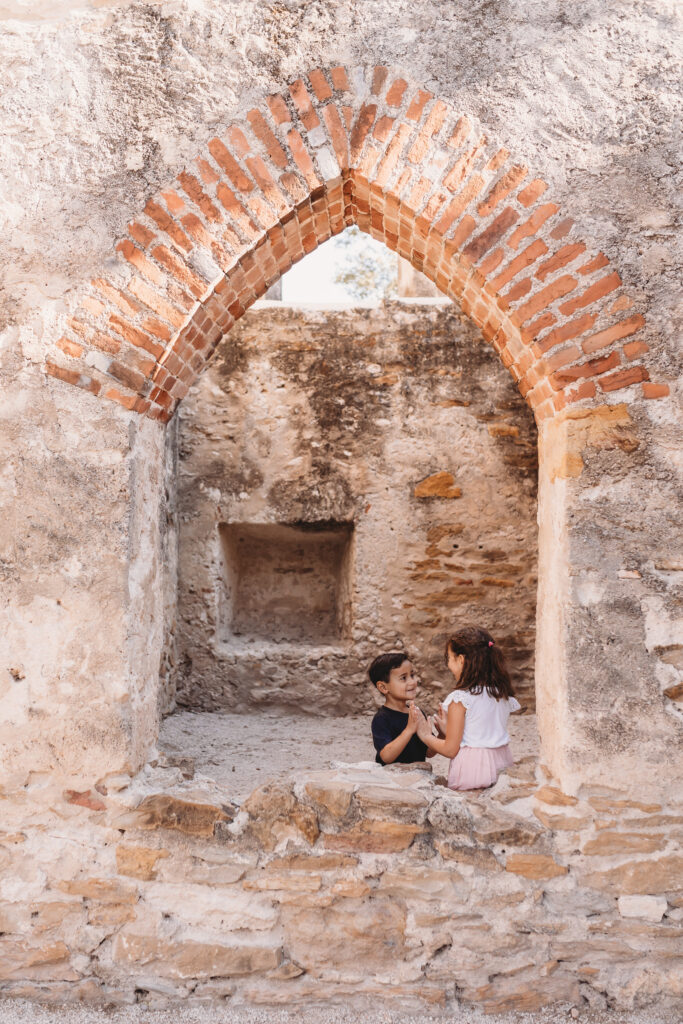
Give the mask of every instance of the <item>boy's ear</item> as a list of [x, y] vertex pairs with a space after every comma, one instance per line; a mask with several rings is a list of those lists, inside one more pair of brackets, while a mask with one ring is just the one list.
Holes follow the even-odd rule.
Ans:
[[382, 679], [377, 682], [377, 688], [381, 694], [386, 695], [388, 688], [388, 683]]

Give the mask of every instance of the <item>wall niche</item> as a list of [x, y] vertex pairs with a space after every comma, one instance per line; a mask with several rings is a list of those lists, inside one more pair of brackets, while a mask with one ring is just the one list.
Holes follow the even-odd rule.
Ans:
[[225, 586], [220, 616], [220, 642], [228, 644], [255, 640], [276, 643], [334, 645], [349, 636], [351, 622], [351, 523], [326, 522], [285, 524], [267, 523], [222, 523], [219, 527]]

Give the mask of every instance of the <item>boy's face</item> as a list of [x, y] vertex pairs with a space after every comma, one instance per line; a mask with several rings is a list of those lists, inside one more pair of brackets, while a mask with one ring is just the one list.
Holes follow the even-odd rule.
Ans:
[[411, 662], [407, 659], [399, 666], [391, 670], [388, 681], [382, 681], [378, 682], [378, 688], [389, 704], [393, 702], [403, 704], [416, 698], [419, 679]]

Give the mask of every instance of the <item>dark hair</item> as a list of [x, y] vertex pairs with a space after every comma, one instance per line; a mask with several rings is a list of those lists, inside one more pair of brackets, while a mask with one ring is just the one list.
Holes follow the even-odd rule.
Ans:
[[382, 654], [375, 658], [369, 667], [368, 674], [371, 681], [376, 687], [379, 681], [389, 682], [390, 672], [394, 669], [398, 668], [406, 661], [411, 659], [407, 652], [397, 651]]
[[514, 696], [514, 691], [502, 652], [488, 632], [480, 627], [468, 626], [459, 630], [448, 639], [445, 650], [445, 661], [447, 665], [449, 653], [464, 656], [463, 671], [456, 688], [479, 694], [484, 689], [497, 700]]

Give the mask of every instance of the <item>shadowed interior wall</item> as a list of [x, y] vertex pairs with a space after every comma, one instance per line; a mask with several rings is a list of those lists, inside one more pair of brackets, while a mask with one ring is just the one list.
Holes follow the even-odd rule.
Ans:
[[[531, 415], [499, 360], [455, 305], [392, 302], [378, 308], [326, 311], [269, 307], [251, 310], [224, 339], [211, 366], [181, 406], [179, 433], [179, 506], [178, 704], [195, 708], [244, 710], [259, 705], [286, 705], [314, 713], [352, 712], [371, 708], [376, 700], [364, 673], [377, 652], [403, 645], [414, 657], [422, 676], [426, 702], [452, 688], [441, 657], [445, 636], [461, 622], [487, 624], [507, 653], [526, 706], [533, 707], [533, 663], [536, 590], [536, 429]], [[352, 529], [345, 567], [332, 549], [310, 554], [311, 596], [334, 576], [348, 591], [344, 628], [324, 639], [302, 591], [290, 591], [301, 621], [296, 637], [273, 621], [272, 628], [249, 629], [255, 598], [264, 610], [279, 600], [277, 576], [267, 581], [257, 563], [240, 565], [234, 537], [252, 524], [270, 524], [264, 556], [276, 563], [274, 524], [323, 526], [346, 523]], [[226, 602], [237, 629], [226, 628]]]

